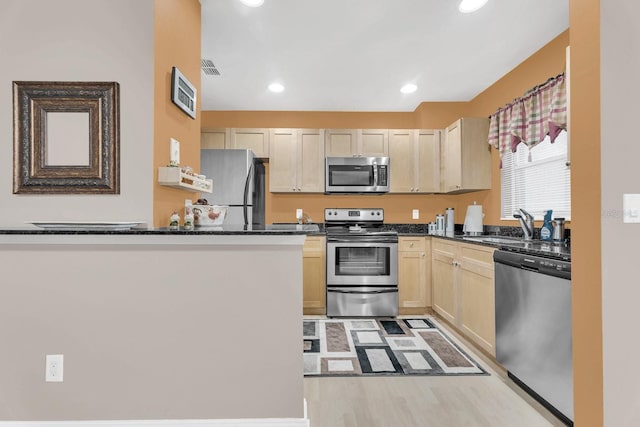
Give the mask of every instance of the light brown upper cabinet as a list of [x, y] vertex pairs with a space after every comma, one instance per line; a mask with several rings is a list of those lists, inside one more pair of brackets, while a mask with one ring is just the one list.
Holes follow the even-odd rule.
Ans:
[[324, 192], [324, 130], [318, 129], [270, 129], [269, 177], [269, 191], [274, 192], [296, 192], [319, 193]]
[[488, 140], [489, 119], [481, 118], [461, 118], [446, 128], [442, 150], [443, 172], [443, 193], [465, 192], [491, 188], [491, 155]]
[[225, 149], [230, 147], [230, 129], [226, 128], [226, 129], [203, 128], [201, 131], [201, 148], [212, 149]]
[[269, 129], [265, 128], [232, 128], [230, 135], [230, 145], [226, 148], [237, 149], [249, 149], [253, 151], [258, 158], [269, 158]]
[[389, 131], [386, 129], [327, 129], [325, 135], [325, 156], [330, 157], [369, 156], [373, 157], [385, 157], [389, 155]]
[[440, 191], [440, 144], [441, 130], [397, 130], [389, 130], [390, 184], [390, 193], [436, 193]]

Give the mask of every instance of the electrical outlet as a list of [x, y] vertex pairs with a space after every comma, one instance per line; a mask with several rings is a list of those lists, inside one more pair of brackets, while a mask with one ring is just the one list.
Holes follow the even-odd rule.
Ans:
[[412, 219], [419, 219], [419, 210], [417, 209], [413, 209], [412, 214]]
[[170, 138], [170, 165], [173, 166], [178, 166], [180, 162], [180, 142], [174, 138]]
[[301, 220], [303, 219], [303, 209], [296, 209], [296, 219], [300, 221]]
[[63, 357], [62, 353], [57, 355], [46, 355], [46, 363], [45, 382], [63, 382]]

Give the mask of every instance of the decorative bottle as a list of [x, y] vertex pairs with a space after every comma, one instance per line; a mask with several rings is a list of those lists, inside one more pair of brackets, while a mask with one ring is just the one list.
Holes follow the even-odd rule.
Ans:
[[547, 210], [545, 214], [543, 223], [542, 227], [540, 231], [540, 239], [546, 241], [551, 241], [552, 239], [552, 233], [553, 229], [552, 227], [551, 220], [552, 210]]
[[177, 211], [174, 211], [170, 217], [169, 228], [171, 230], [179, 230], [179, 227], [180, 217]]
[[187, 199], [185, 201], [184, 228], [190, 230], [194, 228], [194, 215], [192, 201], [193, 200]]

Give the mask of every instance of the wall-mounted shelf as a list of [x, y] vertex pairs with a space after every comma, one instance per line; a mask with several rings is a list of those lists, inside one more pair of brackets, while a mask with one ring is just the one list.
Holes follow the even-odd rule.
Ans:
[[158, 183], [161, 185], [190, 191], [199, 192], [212, 193], [213, 183], [211, 179], [204, 179], [182, 172], [181, 167], [159, 167], [158, 172]]

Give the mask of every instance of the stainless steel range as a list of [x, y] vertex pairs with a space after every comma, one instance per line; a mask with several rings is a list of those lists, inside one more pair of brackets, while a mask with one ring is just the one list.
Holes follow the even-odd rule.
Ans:
[[398, 232], [384, 230], [384, 209], [359, 209], [331, 208], [325, 210], [325, 227], [327, 235], [327, 317], [354, 316], [360, 317], [373, 316], [386, 316], [395, 317], [398, 313]]

